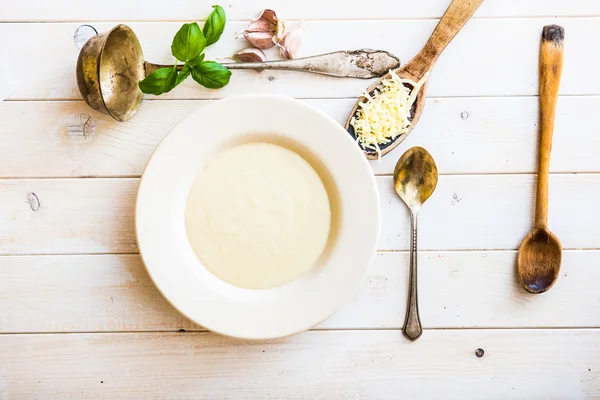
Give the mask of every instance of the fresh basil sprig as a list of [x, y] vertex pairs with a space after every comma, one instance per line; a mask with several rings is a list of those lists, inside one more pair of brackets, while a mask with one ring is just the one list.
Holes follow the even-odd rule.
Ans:
[[184, 24], [174, 37], [171, 47], [171, 52], [176, 59], [184, 63], [179, 72], [176, 65], [172, 67], [160, 68], [138, 83], [142, 93], [159, 95], [170, 91], [191, 75], [194, 80], [205, 87], [215, 89], [222, 88], [229, 83], [231, 72], [224, 66], [214, 61], [204, 61], [205, 56], [203, 52], [206, 47], [218, 41], [224, 31], [226, 20], [225, 12], [221, 6], [215, 5], [202, 30], [196, 22]]

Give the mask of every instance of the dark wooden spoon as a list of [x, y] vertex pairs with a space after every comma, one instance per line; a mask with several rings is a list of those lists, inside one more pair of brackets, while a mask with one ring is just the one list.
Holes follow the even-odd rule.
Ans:
[[545, 292], [551, 288], [557, 279], [560, 269], [562, 254], [562, 247], [557, 237], [548, 230], [548, 186], [550, 157], [556, 107], [563, 62], [563, 53], [564, 29], [556, 25], [544, 26], [540, 51], [540, 80], [539, 84], [540, 124], [541, 135], [539, 149], [538, 181], [536, 201], [535, 224], [533, 231], [524, 238], [520, 246], [518, 256], [518, 275], [521, 283], [526, 291], [536, 294]]
[[[446, 47], [475, 12], [483, 0], [453, 0], [422, 50], [409, 62], [402, 67], [394, 71], [399, 77], [417, 82], [421, 80], [433, 67], [438, 58]], [[400, 135], [390, 142], [380, 146], [382, 156], [391, 151], [405, 139], [417, 123], [423, 111], [425, 104], [426, 82], [417, 97], [413, 106], [411, 122], [408, 133]], [[362, 96], [353, 108], [344, 128], [356, 139], [356, 135], [350, 121], [357, 111], [360, 103], [367, 100]], [[368, 159], [378, 159], [378, 154], [374, 150], [362, 148]], [[389, 74], [376, 82], [367, 89], [367, 93], [372, 93], [381, 83], [383, 79], [390, 78]]]

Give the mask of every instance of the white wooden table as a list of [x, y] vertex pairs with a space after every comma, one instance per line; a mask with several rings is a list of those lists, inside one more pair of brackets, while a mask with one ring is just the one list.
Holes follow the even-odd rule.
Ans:
[[[139, 260], [134, 232], [133, 211], [138, 179], [151, 152], [170, 129], [194, 110], [219, 97], [252, 92], [278, 93], [304, 99], [343, 123], [357, 96], [368, 82], [280, 72], [234, 72], [230, 85], [219, 91], [204, 90], [190, 80], [167, 95], [145, 100], [137, 117], [122, 124], [89, 109], [81, 100], [75, 83], [75, 31], [85, 23], [102, 32], [123, 21], [131, 26], [140, 38], [147, 60], [168, 63], [171, 38], [183, 22], [206, 17], [212, 3], [198, 0], [2, 1], [0, 5], [0, 53], [14, 68], [22, 84], [0, 108], [0, 400], [8, 399], [405, 399], [583, 399], [600, 398], [600, 133], [597, 122], [600, 111], [600, 2], [596, 0], [487, 0], [442, 56], [431, 77], [425, 114], [409, 139], [380, 163], [373, 163], [381, 195], [383, 222], [379, 252], [363, 289], [352, 302], [313, 331], [280, 340], [247, 343], [213, 335], [183, 318], [157, 292]], [[300, 55], [366, 47], [386, 49], [407, 61], [422, 47], [450, 0], [290, 1], [228, 0], [222, 3], [230, 20], [222, 40], [207, 51], [210, 59], [225, 57], [245, 45], [232, 37], [253, 16], [267, 5], [289, 20], [305, 20], [306, 36]], [[561, 275], [553, 290], [534, 297], [520, 290], [515, 273], [515, 250], [532, 224], [537, 132], [537, 63], [541, 28], [553, 22], [566, 28], [566, 54], [552, 158], [550, 184], [550, 226], [565, 246]], [[441, 174], [438, 189], [420, 216], [420, 307], [425, 333], [413, 344], [400, 333], [405, 311], [408, 269], [408, 212], [392, 192], [390, 174], [399, 155], [412, 145], [423, 145], [434, 155]]]

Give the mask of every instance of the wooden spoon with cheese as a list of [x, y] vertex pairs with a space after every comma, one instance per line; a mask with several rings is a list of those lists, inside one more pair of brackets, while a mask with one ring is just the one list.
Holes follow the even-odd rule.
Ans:
[[[415, 84], [423, 82], [412, 104], [399, 104], [411, 110], [406, 112], [407, 121], [392, 121], [403, 116], [397, 115], [393, 108], [378, 107], [370, 110], [368, 118], [375, 121], [379, 118], [387, 119], [395, 125], [399, 123], [406, 127], [400, 132], [385, 132], [385, 126], [382, 132], [366, 132], [365, 135], [375, 135], [369, 139], [377, 142], [377, 146], [365, 147], [364, 141], [358, 140], [368, 159], [376, 159], [388, 153], [404, 140], [412, 130], [418, 121], [423, 111], [425, 104], [425, 95], [428, 75], [438, 58], [446, 47], [475, 12], [483, 0], [453, 0], [422, 50], [409, 62], [402, 67], [392, 72], [402, 79], [411, 80], [413, 84], [404, 82], [405, 86], [411, 90], [415, 89]], [[354, 107], [345, 125], [346, 130], [357, 140], [357, 135], [364, 135], [356, 130], [353, 121], [361, 117], [360, 105], [368, 100], [365, 96], [362, 96]], [[385, 80], [389, 84], [392, 77], [388, 74], [369, 87], [366, 92], [372, 96], [376, 95], [375, 90], [379, 90]]]

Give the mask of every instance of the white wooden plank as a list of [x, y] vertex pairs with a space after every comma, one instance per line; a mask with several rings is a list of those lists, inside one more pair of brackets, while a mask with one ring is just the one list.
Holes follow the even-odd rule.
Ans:
[[[421, 210], [419, 217], [419, 247], [426, 250], [453, 249], [517, 249], [523, 237], [530, 231], [533, 224], [534, 209], [535, 177], [531, 175], [466, 175], [460, 176], [445, 176], [440, 178], [435, 192]], [[549, 211], [549, 227], [560, 239], [564, 248], [600, 248], [600, 215], [597, 211], [597, 191], [600, 176], [596, 175], [551, 175], [550, 180]], [[394, 191], [391, 178], [380, 177], [378, 181], [382, 208], [382, 232], [379, 244], [379, 249], [398, 249], [407, 250], [409, 245], [409, 212]]]
[[[174, 0], [167, 3], [158, 3], [148, 6], [137, 0], [118, 1], [108, 0], [100, 3], [86, 2], [85, 6], [74, 0], [55, 0], [51, 2], [40, 0], [26, 2], [0, 3], [0, 19], [4, 21], [127, 20], [192, 20], [196, 18], [204, 18], [210, 10], [209, 3], [190, 0]], [[407, 0], [394, 1], [390, 0], [372, 0], [368, 4], [361, 2], [349, 2], [342, 7], [336, 2], [327, 2], [312, 0], [296, 3], [283, 0], [272, 0], [264, 4], [242, 0], [231, 0], [222, 4], [230, 20], [252, 18], [265, 6], [275, 9], [283, 18], [322, 19], [350, 19], [435, 18], [440, 17], [450, 2], [440, 0], [415, 3]], [[557, 0], [530, 0], [526, 2], [515, 0], [485, 1], [474, 17], [555, 16], [565, 16], [596, 15], [600, 14], [600, 7], [595, 0], [576, 0], [568, 2]]]
[[[2, 379], [0, 394], [3, 398], [85, 399], [89, 398], [152, 399], [364, 399], [433, 398], [456, 399], [472, 398], [493, 399], [534, 398], [553, 399], [595, 399], [600, 395], [600, 330], [516, 330], [448, 331], [428, 331], [415, 343], [409, 342], [397, 331], [312, 332], [281, 340], [247, 343], [216, 336], [208, 333], [84, 334], [58, 335], [12, 335], [3, 337], [0, 343]], [[486, 354], [479, 359], [474, 353], [480, 347]]]
[[[0, 180], [0, 217], [7, 223], [0, 225], [0, 254], [54, 254], [125, 253], [136, 251], [133, 216], [138, 179], [61, 179], [45, 180]], [[435, 193], [422, 210], [420, 218], [420, 249], [428, 250], [515, 249], [532, 226], [535, 176], [528, 175], [458, 175], [460, 176], [441, 176]], [[564, 247], [572, 249], [600, 248], [598, 229], [600, 225], [600, 215], [597, 211], [597, 188], [600, 183], [600, 174], [555, 174], [550, 177], [550, 228], [560, 239]], [[409, 228], [408, 211], [393, 190], [391, 177], [377, 177], [380, 193], [383, 219], [379, 250], [407, 250]], [[29, 193], [35, 193], [41, 206], [34, 212], [28, 200]]]
[[[600, 273], [600, 251], [564, 251], [560, 276], [552, 291], [543, 296], [533, 296], [523, 291], [516, 275], [516, 251], [432, 252], [421, 252], [419, 256], [419, 304], [421, 321], [425, 329], [438, 328], [508, 328], [537, 327], [597, 327], [600, 322], [600, 316], [590, 310], [600, 307], [600, 296], [595, 289], [596, 276]], [[379, 253], [360, 293], [355, 299], [324, 323], [321, 327], [332, 328], [401, 328], [404, 322], [407, 295], [409, 255], [404, 253]]]
[[0, 331], [5, 332], [65, 332], [88, 331], [124, 331], [200, 329], [169, 305], [160, 294], [149, 277], [138, 255], [95, 255], [91, 256], [34, 256], [0, 257]]
[[[0, 332], [72, 332], [201, 329], [184, 318], [164, 300], [152, 283], [137, 255], [95, 255], [91, 256], [34, 256], [0, 257]], [[514, 272], [516, 252], [503, 252], [422, 252], [419, 261], [419, 284], [421, 320], [425, 329], [440, 328], [455, 328], [576, 327], [600, 327], [600, 314], [589, 311], [600, 307], [600, 296], [595, 289], [600, 276], [600, 251], [565, 251], [560, 278], [550, 293], [543, 296], [531, 296], [521, 289]], [[404, 253], [379, 253], [357, 297], [318, 328], [325, 329], [356, 329], [399, 328], [403, 325], [408, 285], [408, 255]]]
[[[137, 251], [133, 222], [134, 218], [134, 205], [138, 181], [126, 179], [96, 180], [0, 180], [0, 213], [3, 223], [0, 227], [0, 253], [35, 253], [39, 254], [82, 253], [124, 253]], [[39, 209], [35, 211], [29, 201], [39, 202]]]
[[[537, 70], [540, 35], [543, 26], [550, 23], [561, 23], [567, 31], [565, 63], [561, 94], [600, 94], [600, 81], [596, 78], [600, 65], [600, 53], [589, 51], [588, 38], [600, 36], [600, 18], [538, 18], [534, 19], [478, 19], [470, 22], [443, 54], [430, 78], [429, 96], [485, 96], [534, 95], [537, 91]], [[9, 60], [30, 60], [33, 53], [39, 62], [21, 62], [16, 72], [22, 84], [12, 95], [11, 99], [79, 99], [74, 70], [78, 49], [74, 44], [73, 35], [79, 23], [30, 24], [6, 23], [0, 25], [0, 37], [15, 37], [20, 39], [3, 43], [3, 52]], [[436, 24], [435, 20], [372, 21], [350, 21], [306, 22], [306, 36], [299, 56], [316, 54], [330, 51], [368, 47], [390, 50], [406, 62], [420, 50]], [[275, 93], [304, 98], [336, 98], [357, 96], [370, 83], [362, 80], [335, 78], [289, 72], [268, 72], [263, 73], [236, 71], [229, 85], [221, 90], [205, 90], [191, 80], [162, 97], [167, 98], [213, 98], [245, 93]], [[157, 23], [136, 23], [130, 24], [139, 36], [147, 60], [162, 63], [171, 62], [170, 45], [173, 36], [181, 24], [173, 22]], [[207, 50], [207, 57], [211, 59], [227, 57], [244, 45], [243, 41], [233, 39], [234, 32], [245, 26], [240, 21], [228, 24], [222, 40]], [[93, 24], [101, 33], [116, 24], [104, 22]]]
[[[135, 118], [126, 123], [119, 123], [104, 115], [92, 111], [82, 101], [54, 102], [5, 102], [0, 104], [0, 141], [0, 176], [17, 178], [34, 177], [83, 177], [140, 176], [147, 161], [158, 142], [180, 121], [195, 110], [212, 101], [145, 101]], [[441, 174], [504, 173], [532, 173], [536, 172], [538, 101], [537, 97], [515, 97], [511, 98], [438, 98], [429, 100], [422, 119], [409, 138], [391, 154], [371, 164], [376, 174], [391, 174], [396, 161], [407, 148], [417, 145], [427, 148], [433, 154]], [[600, 106], [600, 96], [569, 96], [560, 98], [558, 107], [551, 164], [551, 172], [600, 172], [600, 160], [597, 156], [600, 140], [595, 127], [595, 115]], [[343, 124], [355, 100], [349, 99], [314, 99], [304, 101], [322, 110]]]

